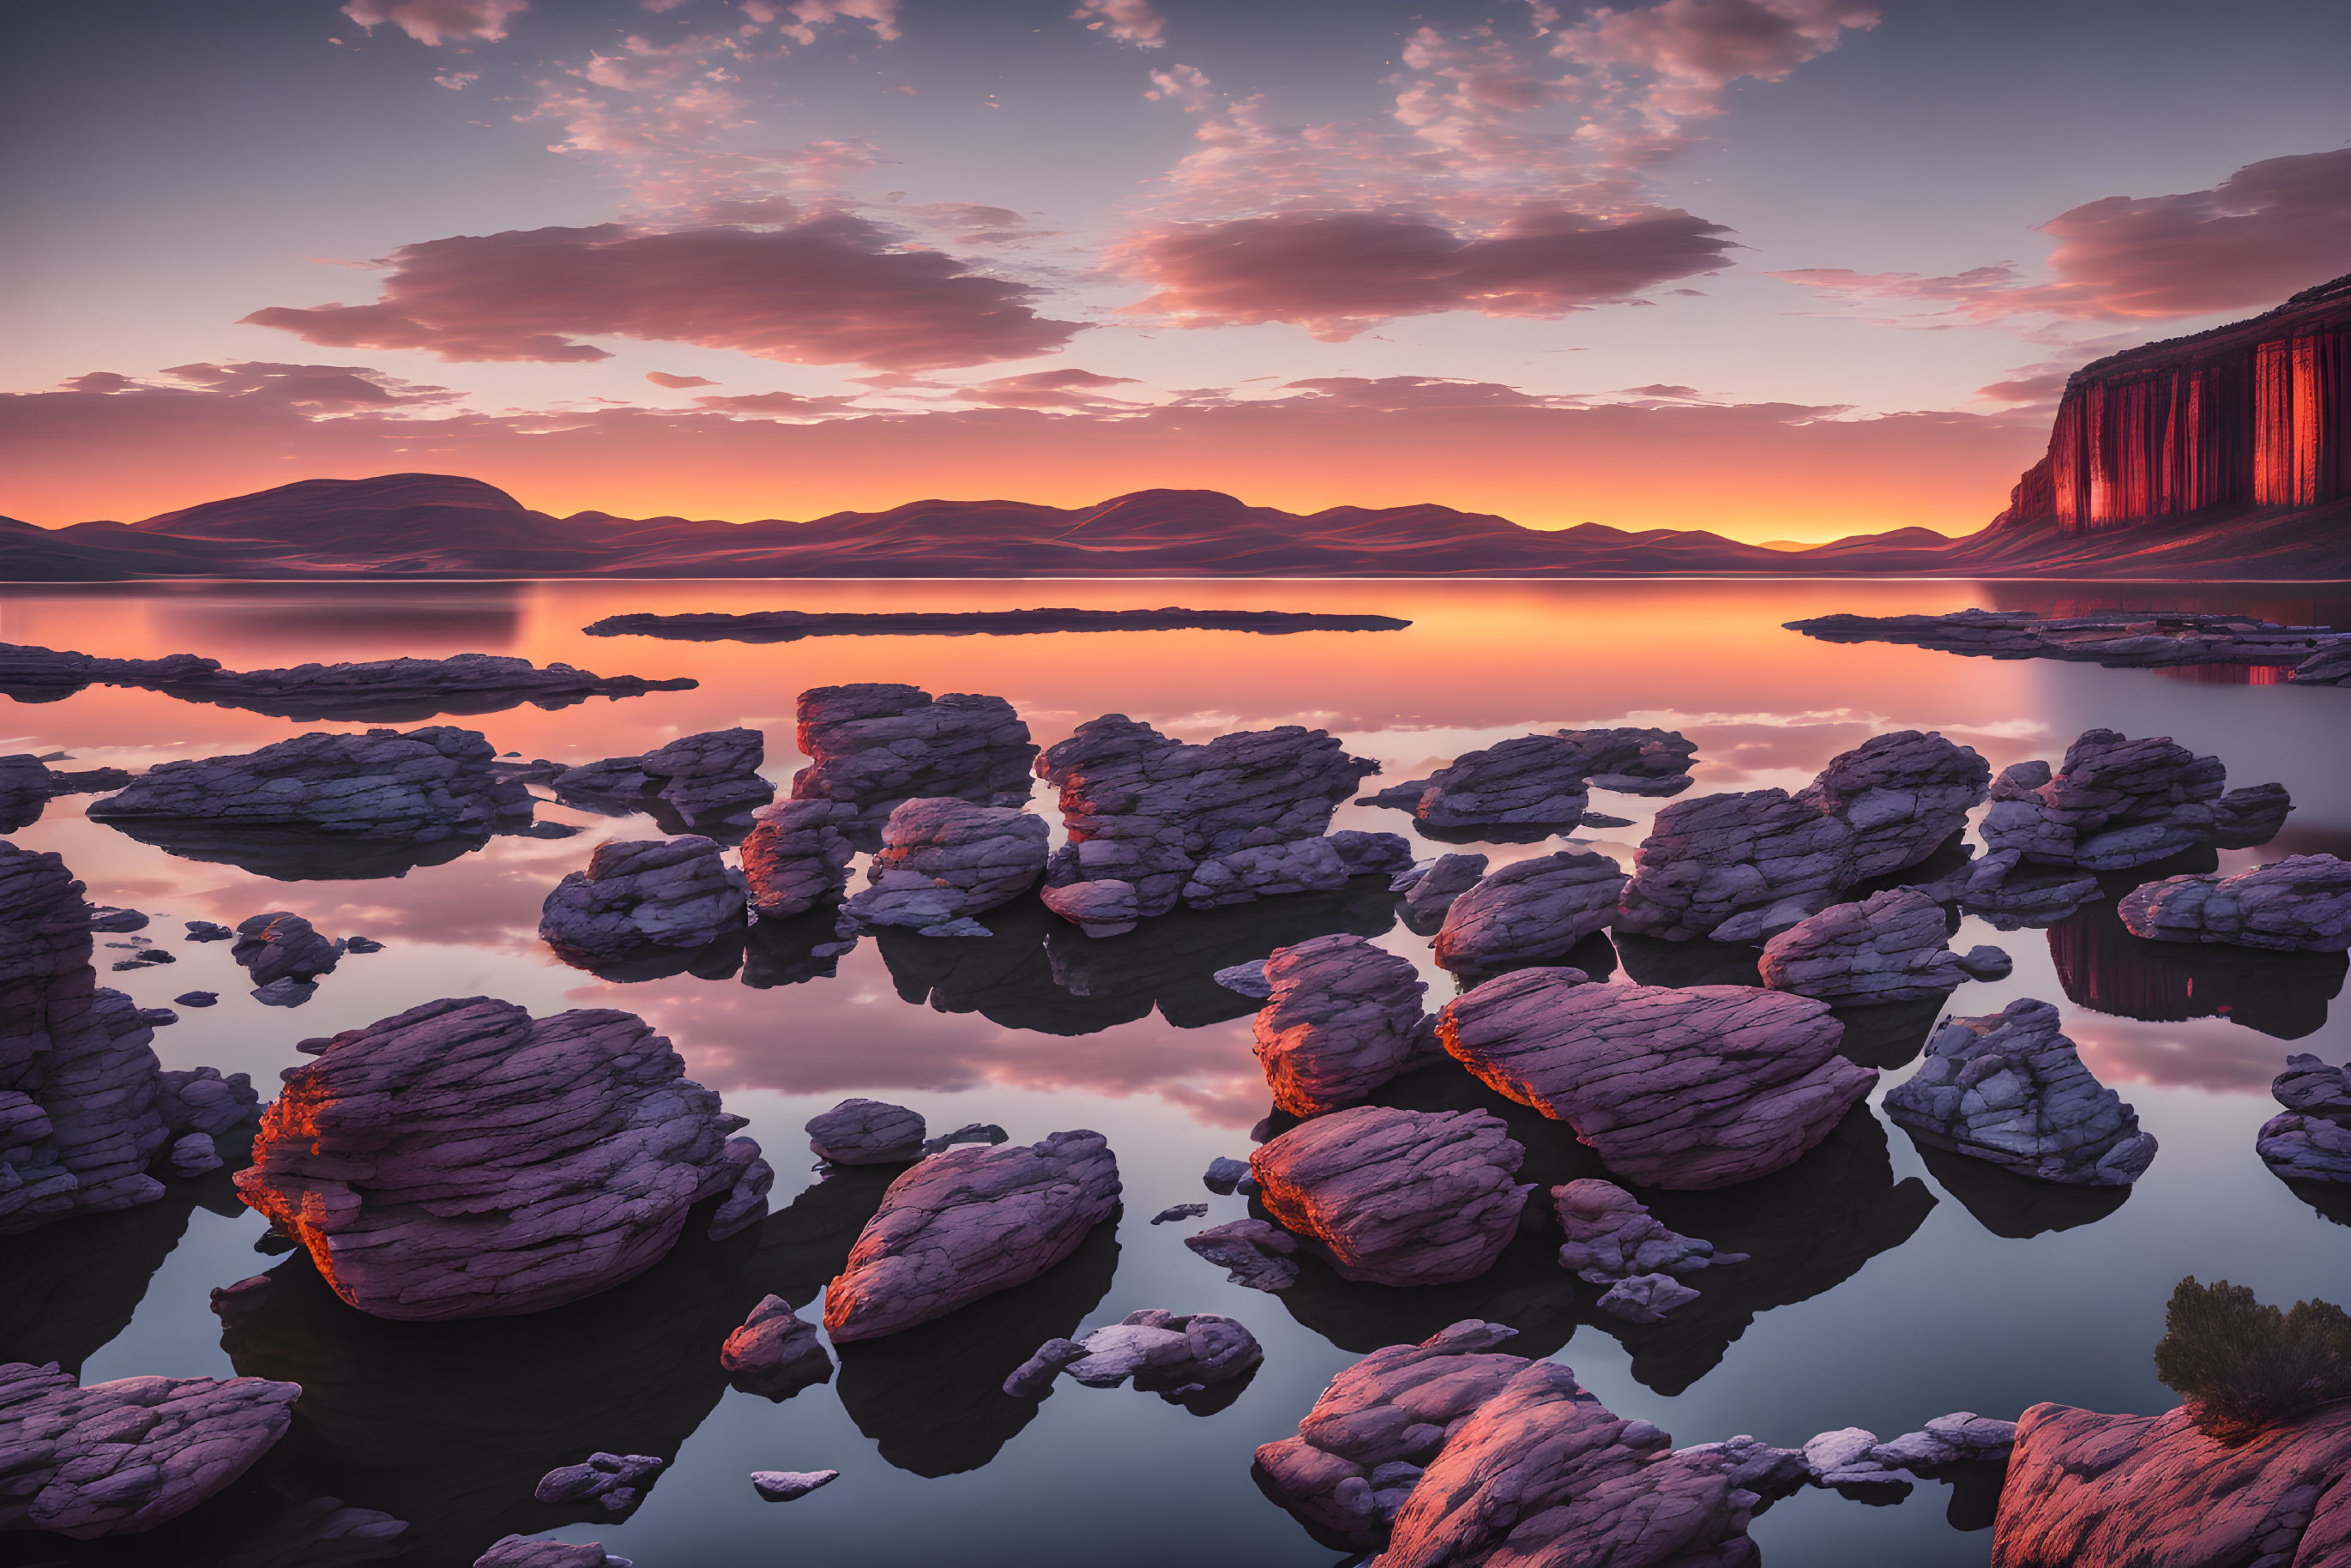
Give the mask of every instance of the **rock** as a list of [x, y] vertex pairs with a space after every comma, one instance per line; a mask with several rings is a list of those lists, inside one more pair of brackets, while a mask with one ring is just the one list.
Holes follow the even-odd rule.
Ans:
[[1402, 834], [1342, 829], [1327, 835], [1326, 841], [1350, 877], [1375, 875], [1395, 877], [1414, 862], [1411, 844]]
[[235, 939], [237, 934], [233, 928], [220, 924], [198, 920], [184, 922], [188, 934], [184, 940], [193, 943], [204, 943]]
[[1997, 929], [2044, 928], [2065, 919], [2083, 906], [2105, 896], [2096, 875], [2090, 872], [2025, 865], [2021, 850], [2011, 848], [1972, 862], [1953, 890], [1963, 912], [1986, 919]]
[[2283, 785], [2273, 782], [2230, 790], [2214, 802], [2214, 843], [2224, 849], [2249, 848], [2267, 844], [2282, 831], [2294, 807]]
[[755, 1490], [763, 1500], [770, 1501], [786, 1501], [794, 1500], [825, 1486], [839, 1477], [839, 1470], [827, 1469], [816, 1471], [754, 1471], [750, 1478]]
[[1679, 1235], [1652, 1217], [1647, 1207], [1625, 1189], [1605, 1181], [1586, 1177], [1552, 1189], [1553, 1207], [1565, 1239], [1559, 1254], [1560, 1264], [1591, 1283], [1615, 1283], [1639, 1275], [1677, 1274], [1747, 1260], [1743, 1253], [1717, 1253], [1710, 1242]]
[[[2225, 768], [2217, 758], [2199, 757], [2164, 737], [2130, 740], [2114, 730], [2090, 729], [2079, 736], [2054, 771], [2044, 760], [2015, 764], [2004, 770], [1991, 790], [1992, 803], [1978, 831], [1989, 852], [2017, 851], [2024, 862], [2104, 872], [2148, 864], [2216, 841]], [[2253, 830], [2262, 819], [2291, 810], [2281, 787], [2242, 792], [2230, 810], [2231, 827]]]
[[1217, 1156], [1212, 1159], [1203, 1177], [1204, 1185], [1210, 1190], [1220, 1195], [1231, 1195], [1239, 1184], [1249, 1180], [1254, 1186], [1247, 1162], [1225, 1156]]
[[1171, 1400], [1246, 1375], [1262, 1362], [1262, 1349], [1243, 1324], [1228, 1317], [1206, 1313], [1179, 1315], [1151, 1308], [1131, 1313], [1115, 1324], [1096, 1331], [1081, 1342], [1051, 1340], [1007, 1380], [1004, 1391], [1020, 1397], [1037, 1397], [1060, 1371], [1089, 1387], [1113, 1387], [1132, 1378], [1136, 1390], [1159, 1393]]
[[1891, 1468], [1873, 1456], [1877, 1444], [1875, 1434], [1856, 1427], [1819, 1434], [1806, 1443], [1801, 1451], [1808, 1479], [1814, 1485], [1843, 1490], [1861, 1495], [1892, 1492], [1894, 1501], [1909, 1493], [1917, 1479], [1897, 1468]]
[[760, 731], [741, 727], [684, 736], [643, 756], [611, 758], [565, 768], [549, 781], [559, 798], [618, 810], [652, 810], [665, 831], [735, 839], [751, 827], [756, 810], [772, 799], [775, 787], [757, 771], [764, 760], [764, 737]]
[[1959, 1412], [1929, 1419], [1923, 1430], [1907, 1434], [1869, 1449], [1869, 1458], [1890, 1469], [1928, 1470], [1959, 1463], [2004, 1463], [2009, 1460], [2018, 1427], [2016, 1422], [1982, 1416], [1971, 1412]]
[[683, 1077], [683, 1061], [634, 1014], [581, 1009], [535, 1020], [514, 1003], [478, 998], [439, 1000], [321, 1041], [303, 1042], [318, 1060], [285, 1071], [286, 1088], [264, 1114], [252, 1166], [235, 1175], [240, 1196], [308, 1249], [322, 1275], [349, 1304], [381, 1318], [437, 1321], [533, 1312], [586, 1297], [640, 1274], [670, 1250], [695, 1203], [726, 1195], [713, 1231], [721, 1235], [758, 1218], [769, 1173], [750, 1139], [728, 1137], [744, 1121], [721, 1112], [717, 1094]]
[[1452, 901], [1436, 940], [1437, 963], [1458, 974], [1483, 976], [1510, 967], [1557, 960], [1581, 941], [1613, 920], [1626, 880], [1616, 861], [1596, 853], [1564, 851], [1505, 865]]
[[361, 936], [354, 936], [342, 940], [345, 952], [354, 955], [370, 955], [383, 950], [384, 946], [381, 942]]
[[[1377, 764], [1348, 754], [1328, 733], [1293, 726], [1222, 736], [1203, 746], [1183, 745], [1121, 714], [1091, 720], [1039, 758], [1037, 772], [1057, 789], [1070, 841], [1048, 871], [1050, 889], [1113, 882], [1130, 888], [1136, 916], [1163, 915], [1181, 899], [1199, 906], [1239, 901], [1270, 891], [1339, 886], [1350, 873], [1335, 843], [1312, 851], [1298, 847], [1325, 831], [1333, 810]], [[1049, 891], [1048, 906], [1083, 924], [1113, 924], [1111, 906], [1070, 908]]]
[[1048, 886], [1041, 890], [1042, 902], [1054, 914], [1079, 926], [1085, 936], [1097, 938], [1123, 935], [1134, 929], [1142, 915], [1141, 897], [1134, 884], [1121, 879], [1107, 878]]
[[922, 1146], [925, 1155], [935, 1155], [957, 1145], [977, 1144], [998, 1145], [1008, 1141], [1008, 1134], [998, 1124], [975, 1123], [965, 1124], [951, 1132], [924, 1140]]
[[2071, 1186], [2125, 1186], [2136, 1180], [2155, 1156], [2156, 1139], [2139, 1130], [2134, 1110], [2093, 1077], [2060, 1029], [2058, 1010], [2048, 1003], [2022, 998], [1996, 1015], [1953, 1019], [1934, 1035], [1918, 1071], [1886, 1093], [1885, 1113], [1923, 1144], [1982, 1159], [2023, 1176]]
[[2351, 1075], [2312, 1054], [2295, 1054], [2289, 1056], [2286, 1070], [2273, 1081], [2273, 1094], [2284, 1110], [2265, 1123], [2256, 1133], [2256, 1153], [2281, 1180], [2351, 1184]]
[[823, 1160], [844, 1166], [901, 1163], [917, 1159], [923, 1155], [925, 1125], [923, 1116], [904, 1107], [863, 1098], [850, 1098], [805, 1124], [811, 1151]]
[[137, 1016], [140, 1022], [151, 1028], [165, 1027], [179, 1022], [179, 1015], [171, 1009], [138, 1009]]
[[0, 1364], [0, 1452], [6, 1455], [7, 1482], [0, 1491], [0, 1531], [42, 1531], [80, 1541], [144, 1531], [186, 1512], [235, 1480], [287, 1432], [298, 1385], [254, 1378], [135, 1376], [83, 1387], [56, 1365]]
[[736, 1388], [779, 1402], [807, 1387], [831, 1381], [834, 1368], [815, 1325], [798, 1317], [789, 1301], [769, 1293], [755, 1306], [740, 1326], [729, 1333], [720, 1351], [720, 1362]]
[[1586, 785], [1638, 794], [1674, 794], [1686, 788], [1697, 747], [1677, 734], [1660, 729], [1569, 730], [1515, 737], [1467, 754], [1428, 778], [1388, 787], [1359, 802], [1409, 810], [1418, 821], [1439, 829], [1517, 825], [1573, 827], [1586, 810]]
[[251, 990], [250, 995], [264, 1006], [290, 1008], [304, 1005], [316, 996], [315, 983], [287, 976]]
[[533, 1495], [538, 1502], [554, 1505], [574, 1505], [595, 1500], [608, 1512], [620, 1513], [634, 1505], [644, 1484], [665, 1467], [665, 1461], [654, 1456], [596, 1452], [582, 1462], [550, 1470], [538, 1481]]
[[2323, 1406], [2236, 1447], [2225, 1446], [2198, 1431], [2184, 1406], [2153, 1416], [2104, 1415], [2055, 1404], [2038, 1404], [2019, 1420], [1993, 1532], [1992, 1568], [2088, 1568], [2144, 1563], [2176, 1568], [2327, 1568], [2342, 1560], [2343, 1477], [2351, 1473], [2351, 1404]]
[[344, 952], [344, 943], [331, 942], [316, 932], [308, 919], [285, 912], [274, 912], [249, 917], [237, 927], [237, 938], [231, 951], [232, 960], [247, 969], [256, 987], [266, 987], [283, 977], [308, 982], [333, 969]]
[[1004, 1393], [1019, 1399], [1039, 1399], [1044, 1396], [1062, 1369], [1088, 1356], [1087, 1345], [1063, 1336], [1049, 1340], [1008, 1375], [1001, 1386]]
[[1486, 982], [1446, 1006], [1437, 1029], [1445, 1048], [1497, 1092], [1572, 1125], [1614, 1172], [1638, 1185], [1700, 1191], [1753, 1179], [1787, 1166], [1819, 1142], [1873, 1086], [1877, 1075], [1838, 1054], [1843, 1028], [1822, 1001], [1749, 987], [1705, 986], [1677, 988], [1590, 984], [1579, 969], [1525, 969]]
[[1477, 884], [1485, 873], [1489, 858], [1482, 853], [1448, 853], [1417, 864], [1393, 878], [1390, 891], [1405, 893], [1405, 915], [1407, 926], [1421, 935], [1433, 935], [1440, 928], [1454, 901]]
[[585, 967], [620, 961], [648, 946], [695, 948], [744, 928], [747, 904], [742, 874], [726, 866], [720, 845], [708, 838], [690, 835], [664, 840], [609, 841], [597, 846], [585, 873], [571, 873], [547, 896], [538, 933], [564, 960]]
[[1364, 1100], [1374, 1088], [1412, 1067], [1441, 1057], [1434, 1043], [1433, 1024], [1421, 1007], [1426, 988], [1409, 961], [1355, 936], [1339, 933], [1275, 950], [1264, 966], [1270, 998], [1255, 1018], [1255, 1051], [1279, 1108], [1296, 1116], [1310, 1116]]
[[1617, 1281], [1597, 1301], [1598, 1310], [1635, 1323], [1660, 1323], [1675, 1307], [1698, 1299], [1700, 1292], [1683, 1285], [1666, 1273], [1646, 1273]]
[[1193, 1202], [1170, 1206], [1154, 1216], [1150, 1222], [1154, 1226], [1165, 1223], [1206, 1217], [1209, 1207], [1203, 1203]]
[[1026, 726], [1008, 702], [994, 696], [954, 693], [934, 699], [918, 688], [905, 685], [865, 684], [809, 689], [798, 698], [798, 747], [813, 760], [792, 779], [794, 800], [825, 800], [849, 809], [846, 820], [836, 814], [835, 824], [860, 850], [877, 850], [882, 825], [899, 802], [914, 798], [953, 798], [985, 806], [1018, 808], [1030, 796], [1029, 766], [1038, 754]]
[[503, 1537], [475, 1561], [474, 1568], [632, 1568], [632, 1560], [606, 1553], [599, 1542], [575, 1543], [530, 1538], [517, 1534]]
[[168, 1161], [174, 1175], [193, 1177], [218, 1168], [224, 1164], [210, 1135], [199, 1133], [190, 1133], [177, 1139], [172, 1146]]
[[2230, 877], [2213, 873], [2173, 877], [2143, 885], [2121, 897], [2116, 912], [2132, 935], [2158, 942], [2215, 944], [2285, 952], [2338, 952], [2351, 949], [2351, 862], [2324, 853], [2294, 856]]
[[934, 936], [949, 934], [946, 927], [1007, 903], [1031, 889], [1045, 873], [1049, 825], [1042, 819], [1019, 810], [974, 805], [956, 799], [917, 799], [904, 802], [892, 811], [883, 831], [883, 846], [868, 873], [870, 886], [848, 901], [846, 917], [864, 926], [896, 925]]
[[[120, 789], [131, 782], [134, 776], [120, 768], [102, 768], [76, 772], [60, 772], [45, 766], [48, 761], [66, 759], [61, 753], [39, 758], [27, 753], [0, 756], [0, 832], [14, 831], [38, 820], [52, 797], [82, 793], [99, 793]], [[9, 644], [0, 644], [0, 668], [5, 668]], [[134, 930], [138, 925], [120, 926], [122, 930]], [[135, 915], [136, 912], [122, 911], [121, 915]]]
[[1256, 1218], [1243, 1218], [1215, 1227], [1186, 1238], [1184, 1244], [1196, 1254], [1228, 1270], [1228, 1282], [1261, 1291], [1278, 1291], [1296, 1283], [1299, 1265], [1290, 1260], [1298, 1247], [1297, 1239], [1285, 1231]]
[[1859, 903], [1835, 904], [1794, 925], [1765, 944], [1760, 969], [1766, 987], [1845, 1006], [1875, 1005], [1943, 996], [1981, 969], [2007, 972], [2007, 956], [1996, 948], [1976, 948], [1964, 959], [1947, 948], [1948, 924], [1943, 905], [1914, 887], [1880, 891]]
[[1275, 1220], [1326, 1254], [1342, 1278], [1393, 1286], [1450, 1283], [1484, 1274], [1518, 1230], [1527, 1195], [1534, 1188], [1510, 1180], [1526, 1155], [1499, 1118], [1481, 1112], [1426, 1112], [1364, 1106], [1321, 1115], [1259, 1146], [1250, 1160], [1262, 1204]]
[[826, 1293], [824, 1326], [834, 1344], [877, 1338], [944, 1315], [983, 1297], [1032, 1280], [1071, 1253], [1090, 1230], [1117, 1207], [1120, 1186], [1115, 1159], [1100, 1134], [1078, 1131], [1053, 1134], [1034, 1145], [954, 1148], [920, 1162], [894, 1180]]
[[2120, 610], [2045, 620], [2034, 612], [1970, 610], [1938, 615], [1909, 614], [1886, 617], [1838, 614], [1785, 623], [1788, 629], [1834, 643], [1884, 642], [1912, 644], [1945, 652], [2007, 659], [2041, 658], [2102, 664], [2110, 667], [2156, 667], [2199, 664], [2281, 666], [2315, 660], [2351, 646], [2351, 638], [2339, 638], [2325, 627], [2283, 625], [2246, 617], [2178, 611]]
[[146, 914], [134, 910], [100, 905], [92, 909], [89, 928], [94, 933], [121, 934], [142, 930], [150, 924], [150, 918]]
[[218, 993], [207, 991], [190, 991], [176, 996], [172, 999], [175, 1005], [198, 1008], [206, 1008], [218, 1004]]
[[1835, 902], [1841, 889], [1917, 865], [1965, 825], [1968, 810], [1983, 800], [1990, 767], [1979, 754], [1931, 732], [1902, 731], [1878, 736], [1832, 760], [1810, 787], [1792, 797], [1778, 789], [1713, 795], [1665, 807], [1639, 850], [1616, 923], [1618, 931], [1679, 941], [1708, 936], [1722, 941], [1761, 941]]
[[845, 809], [828, 800], [795, 800], [758, 807], [753, 813], [753, 825], [742, 846], [741, 859], [750, 903], [763, 920], [781, 920], [804, 913], [842, 894], [855, 847], [833, 824], [835, 815]]
[[2290, 672], [2287, 677], [2289, 684], [2336, 685], [2351, 684], [2351, 641], [2341, 641], [2309, 656]]
[[174, 1134], [199, 1133], [214, 1138], [243, 1132], [257, 1120], [261, 1108], [258, 1095], [245, 1071], [224, 1076], [214, 1068], [203, 1066], [192, 1070], [162, 1071], [157, 1078], [157, 1108], [167, 1128]]
[[691, 612], [674, 614], [630, 613], [608, 617], [582, 629], [588, 636], [643, 635], [696, 641], [787, 642], [819, 636], [858, 635], [1009, 635], [1111, 631], [1207, 629], [1282, 635], [1309, 631], [1389, 631], [1407, 628], [1411, 622], [1380, 615], [1268, 611], [1203, 611], [1166, 607], [1137, 610], [1051, 608], [969, 612], [823, 612], [772, 611], [735, 613]]
[[1216, 970], [1212, 977], [1217, 984], [1237, 994], [1261, 1000], [1271, 998], [1273, 986], [1267, 977], [1267, 959], [1254, 960]]

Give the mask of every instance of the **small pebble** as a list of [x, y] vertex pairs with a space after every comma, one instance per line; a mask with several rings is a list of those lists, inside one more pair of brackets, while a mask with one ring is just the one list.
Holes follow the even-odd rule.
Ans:
[[750, 1478], [755, 1489], [763, 1499], [772, 1501], [794, 1500], [828, 1484], [838, 1478], [838, 1470], [828, 1469], [810, 1472], [772, 1471], [752, 1472]]

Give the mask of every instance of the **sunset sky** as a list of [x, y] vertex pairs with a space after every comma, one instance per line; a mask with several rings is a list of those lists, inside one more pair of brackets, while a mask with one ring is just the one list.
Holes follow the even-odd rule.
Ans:
[[943, 496], [1082, 504], [1145, 486], [1211, 487], [1294, 510], [1433, 501], [1541, 526], [1700, 527], [1753, 540], [1982, 524], [2040, 448], [2064, 372], [2106, 351], [2252, 313], [2351, 268], [2351, 5], [2262, 0], [1677, 0], [1593, 9], [1556, 0], [209, 0], [44, 2], [10, 7], [0, 513], [45, 525], [148, 514], [298, 478], [423, 470], [476, 476], [547, 511], [796, 518]]

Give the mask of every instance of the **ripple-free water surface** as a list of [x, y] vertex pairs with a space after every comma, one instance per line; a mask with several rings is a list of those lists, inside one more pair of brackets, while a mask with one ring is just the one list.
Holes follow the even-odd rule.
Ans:
[[[253, 1251], [263, 1228], [218, 1174], [143, 1210], [61, 1224], [0, 1248], [0, 1358], [77, 1361], [85, 1378], [248, 1372], [303, 1382], [302, 1418], [274, 1460], [294, 1486], [412, 1520], [404, 1563], [459, 1566], [507, 1530], [599, 1541], [646, 1568], [764, 1563], [1067, 1563], [1284, 1568], [1334, 1561], [1250, 1482], [1253, 1448], [1288, 1434], [1331, 1375], [1362, 1354], [1474, 1313], [1520, 1322], [1520, 1348], [1562, 1360], [1617, 1413], [1656, 1421], [1685, 1446], [1748, 1432], [1781, 1445], [1854, 1424], [1889, 1437], [1957, 1408], [2007, 1416], [2043, 1398], [2131, 1412], [2169, 1406], [2149, 1362], [2169, 1288], [2185, 1273], [2252, 1285], [2264, 1300], [2351, 1299], [2346, 1232], [2267, 1174], [2252, 1145], [2287, 1053], [2351, 1056], [2343, 1000], [2288, 985], [2217, 999], [2201, 974], [2156, 967], [2089, 920], [2051, 937], [1968, 924], [1953, 944], [1999, 943], [2018, 959], [2010, 979], [1962, 988], [1951, 1008], [1986, 1013], [2022, 995], [2057, 1001], [2091, 1068], [2131, 1100], [2162, 1151], [2126, 1202], [2097, 1218], [1923, 1160], [1897, 1128], [1862, 1112], [1791, 1173], [1691, 1203], [1682, 1228], [1756, 1257], [1695, 1280], [1708, 1294], [1656, 1331], [1596, 1319], [1531, 1237], [1487, 1281], [1438, 1292], [1353, 1287], [1318, 1271], [1281, 1297], [1233, 1288], [1180, 1239], [1245, 1211], [1198, 1180], [1269, 1109], [1245, 1010], [1148, 933], [1106, 945], [1008, 917], [995, 944], [864, 940], [831, 977], [769, 986], [684, 977], [619, 986], [564, 967], [534, 936], [540, 899], [601, 837], [649, 835], [649, 821], [540, 810], [587, 831], [569, 841], [514, 840], [395, 879], [280, 883], [168, 854], [85, 820], [69, 797], [14, 841], [62, 853], [96, 901], [150, 910], [177, 964], [104, 977], [151, 1007], [198, 988], [224, 998], [157, 1033], [166, 1067], [211, 1063], [273, 1085], [298, 1040], [360, 1025], [434, 997], [492, 994], [545, 1011], [611, 1005], [644, 1015], [743, 1115], [779, 1169], [773, 1219], [731, 1246], [687, 1246], [641, 1281], [555, 1313], [483, 1325], [380, 1325], [342, 1308], [291, 1264]], [[2275, 589], [1861, 582], [1150, 582], [174, 585], [0, 589], [0, 639], [125, 657], [194, 651], [235, 667], [483, 651], [703, 683], [697, 690], [453, 720], [523, 756], [585, 761], [734, 724], [765, 729], [770, 776], [789, 784], [794, 695], [815, 685], [885, 680], [1008, 697], [1047, 746], [1095, 715], [1121, 711], [1186, 740], [1287, 722], [1329, 727], [1396, 780], [1512, 734], [1571, 725], [1663, 725], [1699, 743], [1695, 792], [1802, 785], [1834, 754], [1887, 728], [1938, 728], [2002, 765], [2058, 753], [2084, 727], [2163, 734], [2224, 758], [2231, 784], [2284, 781], [2299, 807], [2277, 844], [2220, 857], [2233, 871], [2298, 851], [2351, 852], [2351, 694], [1809, 641], [1779, 623], [1823, 612], [2186, 604], [2341, 623], [2351, 605]], [[1043, 1281], [850, 1354], [833, 1381], [778, 1405], [725, 1388], [716, 1343], [765, 1291], [811, 1303], [880, 1192], [866, 1176], [811, 1185], [800, 1123], [851, 1093], [910, 1103], [937, 1130], [993, 1121], [1024, 1142], [1071, 1126], [1101, 1129], [1121, 1159], [1125, 1214]], [[770, 646], [585, 638], [578, 628], [623, 611], [1156, 606], [1385, 612], [1415, 622], [1395, 633], [1167, 632], [821, 639]], [[1202, 1416], [1137, 1393], [1061, 1385], [1033, 1410], [994, 1386], [1036, 1343], [1150, 1307], [1230, 1313], [1265, 1343], [1266, 1364], [1230, 1406]], [[244, 751], [315, 726], [98, 686], [53, 703], [0, 706], [0, 752], [67, 750], [82, 768]], [[1933, 1483], [1886, 1509], [1806, 1491], [1756, 1520], [1765, 1561], [1812, 1567], [1981, 1564], [1990, 1535], [1947, 1522], [1948, 1488]], [[388, 947], [344, 961], [298, 1011], [259, 1007], [222, 945], [179, 944], [180, 923], [283, 908]], [[1453, 987], [1379, 898], [1351, 895], [1184, 917], [1219, 965], [1324, 929], [1362, 929], [1424, 967], [1437, 1005]], [[655, 1453], [673, 1462], [625, 1521], [584, 1521], [529, 1500], [535, 1478], [594, 1448]], [[80, 1549], [0, 1535], [0, 1562], [159, 1561], [133, 1541]], [[1585, 1167], [1565, 1130], [1514, 1111], [1534, 1176]], [[1636, 824], [1583, 835], [1626, 863], [1660, 801], [1601, 794], [1593, 805]], [[207, 1292], [277, 1266], [267, 1310], [223, 1330]], [[759, 1501], [748, 1471], [828, 1468], [841, 1479], [790, 1505]], [[1395, 1085], [1397, 1103], [1496, 1103], [1447, 1068]], [[1402, 814], [1348, 806], [1336, 825], [1404, 831]], [[1207, 1221], [1151, 1226], [1153, 1213], [1206, 1200]], [[1488, 847], [1499, 862], [1553, 846]]]

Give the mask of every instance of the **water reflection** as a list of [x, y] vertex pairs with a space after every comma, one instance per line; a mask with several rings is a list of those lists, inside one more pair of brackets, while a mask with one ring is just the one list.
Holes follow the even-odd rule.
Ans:
[[2273, 953], [2217, 944], [2156, 943], [2131, 935], [2108, 900], [2085, 906], [2048, 929], [2049, 952], [2067, 997], [2077, 1003], [2111, 1015], [2161, 1023], [2215, 1016], [2280, 1040], [2302, 1040], [2325, 1026], [2330, 1001], [2340, 994], [2350, 961], [2344, 953]]
[[237, 664], [218, 650], [281, 651], [289, 664], [319, 657], [315, 650], [330, 642], [340, 659], [507, 651], [517, 640], [530, 585], [521, 582], [371, 583], [363, 594], [312, 585], [246, 583], [152, 588], [145, 592], [153, 633], [178, 649]]
[[2122, 1207], [2133, 1190], [2130, 1186], [2079, 1187], [2036, 1180], [2007, 1171], [1986, 1161], [1913, 1142], [1931, 1177], [1993, 1235], [2019, 1239], [2095, 1223]]

